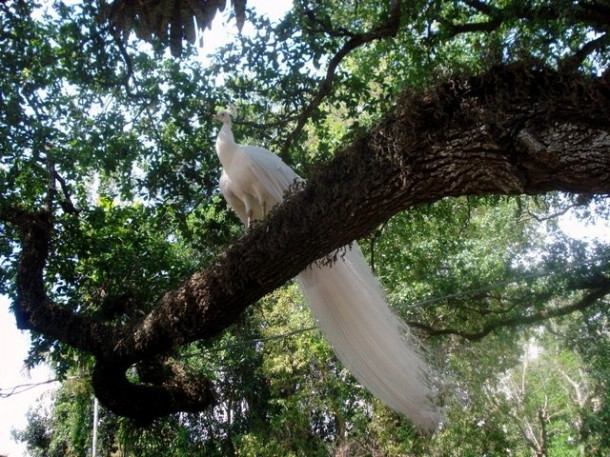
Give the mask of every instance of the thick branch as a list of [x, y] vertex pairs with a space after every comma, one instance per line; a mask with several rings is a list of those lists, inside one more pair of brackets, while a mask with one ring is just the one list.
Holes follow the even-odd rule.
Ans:
[[535, 5], [531, 2], [517, 2], [513, 4], [509, 4], [503, 8], [499, 8], [490, 4], [476, 0], [467, 0], [463, 2], [476, 11], [486, 15], [489, 19], [484, 21], [476, 22], [455, 23], [440, 19], [443, 25], [451, 36], [474, 32], [490, 32], [497, 29], [503, 24], [516, 20], [534, 20], [551, 22], [564, 21], [572, 25], [585, 24], [590, 26], [599, 31], [609, 31], [610, 17], [610, 7], [600, 2], [590, 1], [570, 2], [563, 5], [559, 4], [549, 4]]
[[424, 97], [411, 95], [403, 101], [403, 109], [337, 155], [333, 161], [313, 175], [304, 190], [288, 199], [287, 203], [273, 213], [266, 223], [252, 230], [229, 250], [215, 266], [192, 277], [177, 290], [166, 295], [146, 321], [120, 342], [117, 354], [122, 357], [145, 356], [169, 346], [215, 335], [232, 322], [248, 305], [294, 276], [313, 260], [355, 239], [367, 234], [393, 214], [418, 203], [435, 201], [446, 196], [493, 193], [498, 194], [540, 193], [555, 190], [598, 192], [610, 192], [610, 121], [606, 113], [610, 95], [601, 83], [561, 77], [545, 70], [523, 68], [498, 69], [487, 77], [453, 82]]
[[[492, 194], [514, 195], [542, 193], [557, 190], [592, 193], [610, 193], [610, 92], [604, 80], [586, 79], [523, 66], [496, 69], [485, 76], [446, 83], [427, 94], [405, 93], [396, 112], [337, 154], [336, 158], [315, 172], [302, 191], [292, 195], [262, 223], [252, 229], [208, 269], [195, 274], [176, 289], [164, 295], [151, 314], [133, 327], [102, 331], [105, 338], [93, 340], [94, 329], [67, 315], [55, 323], [61, 330], [40, 326], [41, 320], [34, 317], [47, 313], [44, 291], [40, 287], [43, 256], [38, 258], [39, 272], [30, 279], [19, 276], [22, 301], [16, 311], [23, 314], [21, 322], [70, 344], [82, 343], [72, 333], [94, 345], [98, 361], [95, 384], [106, 404], [121, 413], [142, 419], [182, 409], [200, 408], [210, 401], [210, 392], [185, 380], [180, 386], [134, 386], [125, 380], [125, 369], [134, 363], [195, 340], [209, 338], [224, 330], [252, 303], [289, 280], [315, 260], [367, 234], [396, 213], [413, 206], [450, 196]], [[127, 403], [117, 405], [112, 398], [131, 398]]]
[[566, 71], [573, 71], [581, 65], [589, 55], [606, 47], [610, 42], [610, 33], [608, 32], [586, 43], [576, 52], [561, 62], [562, 69]]
[[176, 365], [172, 365], [172, 375], [158, 385], [131, 384], [125, 376], [130, 364], [127, 360], [104, 359], [103, 348], [109, 353], [108, 348], [117, 339], [114, 334], [115, 329], [70, 311], [50, 301], [45, 291], [43, 273], [47, 260], [52, 229], [52, 223], [48, 210], [35, 215], [15, 208], [4, 208], [0, 213], [0, 218], [19, 227], [22, 247], [17, 274], [17, 299], [15, 303], [15, 311], [18, 327], [32, 329], [97, 356], [96, 366], [93, 375], [93, 385], [100, 400], [118, 414], [123, 414], [143, 422], [177, 411], [200, 411], [209, 406], [215, 396], [210, 381], [204, 378], [190, 379]]
[[18, 328], [35, 330], [85, 351], [96, 353], [98, 347], [103, 347], [105, 341], [112, 338], [112, 328], [83, 316], [74, 313], [50, 301], [45, 290], [43, 275], [47, 260], [52, 230], [52, 221], [48, 211], [33, 214], [17, 208], [1, 208], [0, 219], [16, 225], [21, 233], [21, 250], [16, 280], [17, 286], [17, 299], [14, 307]]
[[209, 379], [188, 377], [176, 366], [171, 376], [159, 385], [151, 384], [133, 384], [126, 377], [126, 366], [113, 362], [98, 359], [92, 377], [92, 383], [97, 396], [103, 404], [117, 414], [130, 417], [145, 425], [156, 418], [179, 411], [192, 412], [199, 412], [209, 407], [215, 399], [214, 389]]

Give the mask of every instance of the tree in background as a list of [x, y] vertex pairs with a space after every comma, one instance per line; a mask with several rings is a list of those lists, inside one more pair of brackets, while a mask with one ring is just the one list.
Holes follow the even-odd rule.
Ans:
[[[554, 216], [576, 208], [581, 218], [607, 218], [609, 179], [608, 7], [603, 2], [480, 1], [336, 2], [297, 2], [277, 25], [234, 2], [236, 21], [253, 25], [255, 33], [238, 35], [203, 65], [194, 56], [190, 17], [208, 25], [215, 10], [192, 9], [191, 2], [176, 2], [173, 11], [164, 1], [144, 12], [133, 2], [40, 5], [21, 1], [0, 4], [3, 78], [0, 82], [0, 168], [1, 292], [11, 296], [18, 326], [34, 332], [30, 362], [49, 361], [61, 377], [84, 377], [80, 383], [65, 382], [50, 413], [34, 414], [22, 437], [40, 453], [84, 453], [92, 389], [104, 404], [104, 453], [163, 455], [550, 455], [604, 455], [607, 451], [608, 246], [572, 240], [561, 235]], [[444, 382], [440, 396], [448, 421], [433, 438], [425, 438], [363, 391], [333, 358], [289, 280], [307, 265], [358, 237], [398, 313], [424, 337]], [[241, 143], [263, 144], [281, 154], [309, 183], [266, 220], [245, 233], [218, 195], [212, 112], [233, 101], [242, 113], [235, 129]], [[538, 358], [530, 360], [523, 349], [532, 344], [543, 348]], [[128, 36], [133, 28], [148, 44]]]

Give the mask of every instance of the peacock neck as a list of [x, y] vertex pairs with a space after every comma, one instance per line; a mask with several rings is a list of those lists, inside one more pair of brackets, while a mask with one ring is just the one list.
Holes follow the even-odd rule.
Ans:
[[220, 130], [216, 142], [216, 151], [223, 168], [227, 168], [233, 159], [237, 150], [237, 145], [235, 142], [230, 123], [225, 123]]

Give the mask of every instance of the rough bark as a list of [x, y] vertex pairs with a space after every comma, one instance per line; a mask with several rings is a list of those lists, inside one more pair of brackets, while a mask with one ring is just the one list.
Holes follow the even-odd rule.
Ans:
[[508, 68], [497, 68], [483, 76], [443, 83], [427, 93], [406, 92], [393, 113], [336, 154], [335, 158], [314, 173], [303, 188], [296, 191], [262, 224], [255, 226], [208, 269], [197, 273], [162, 298], [151, 313], [140, 322], [124, 327], [108, 327], [69, 313], [48, 302], [41, 284], [51, 223], [45, 216], [12, 215], [12, 220], [22, 228], [23, 247], [16, 308], [20, 327], [34, 329], [95, 354], [97, 362], [93, 380], [96, 393], [105, 405], [120, 414], [146, 421], [173, 411], [205, 409], [213, 400], [211, 384], [204, 380], [193, 380], [176, 368], [166, 380], [156, 385], [131, 385], [124, 376], [128, 366], [184, 344], [216, 335], [232, 324], [249, 305], [290, 279], [312, 262], [355, 240], [366, 235], [393, 215], [418, 204], [461, 195], [500, 194], [504, 195], [537, 194], [556, 190], [589, 193], [610, 193], [610, 83], [606, 80], [557, 73], [525, 64]]

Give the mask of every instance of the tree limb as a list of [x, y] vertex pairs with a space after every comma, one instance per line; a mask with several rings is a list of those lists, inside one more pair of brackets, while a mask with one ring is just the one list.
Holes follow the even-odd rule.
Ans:
[[359, 34], [348, 32], [336, 33], [336, 31], [325, 29], [335, 36], [349, 36], [349, 38], [343, 45], [330, 61], [327, 69], [325, 78], [321, 83], [315, 95], [299, 116], [295, 127], [286, 140], [280, 150], [279, 154], [283, 159], [287, 159], [287, 153], [291, 145], [299, 136], [306, 123], [313, 113], [331, 91], [335, 74], [338, 67], [341, 62], [350, 52], [359, 47], [376, 40], [395, 36], [398, 31], [400, 23], [401, 0], [391, 0], [389, 19], [369, 32]]
[[580, 49], [570, 56], [569, 56], [560, 63], [561, 68], [566, 71], [573, 71], [579, 67], [584, 62], [586, 58], [594, 52], [606, 47], [610, 42], [610, 33], [607, 32], [596, 38], [584, 44]]
[[610, 280], [605, 286], [595, 290], [576, 302], [572, 304], [561, 307], [548, 309], [529, 315], [519, 316], [503, 319], [487, 324], [480, 330], [476, 332], [467, 332], [457, 329], [448, 328], [440, 329], [436, 329], [428, 325], [417, 322], [407, 322], [411, 327], [423, 330], [430, 336], [455, 335], [459, 336], [471, 341], [479, 341], [489, 334], [502, 328], [531, 325], [555, 318], [571, 314], [577, 311], [582, 311], [596, 304], [596, 302], [610, 293]]
[[[283, 205], [273, 211], [264, 222], [253, 227], [208, 269], [198, 272], [161, 298], [149, 315], [128, 327], [98, 324], [48, 301], [44, 288], [43, 275], [52, 223], [49, 214], [32, 215], [22, 210], [0, 208], [0, 218], [12, 222], [22, 230], [22, 250], [18, 278], [18, 299], [14, 306], [20, 328], [30, 328], [94, 354], [97, 361], [94, 377], [95, 390], [104, 404], [118, 413], [145, 421], [173, 411], [201, 409], [213, 402], [212, 387], [206, 380], [194, 380], [178, 374], [158, 385], [134, 385], [124, 375], [129, 366], [185, 344], [217, 335], [234, 322], [248, 306], [302, 271], [308, 264], [365, 235], [399, 211], [452, 196], [493, 194], [500, 195], [538, 194], [556, 190], [592, 193], [610, 193], [610, 91], [605, 81], [523, 65], [495, 69], [482, 76], [441, 84], [426, 94], [406, 92], [400, 100], [396, 111], [336, 154], [335, 158], [314, 172], [302, 190], [290, 194]], [[592, 291], [585, 300], [594, 300], [608, 293], [607, 287]], [[531, 137], [529, 142], [518, 139], [524, 130]]]
[[480, 32], [490, 32], [496, 30], [503, 24], [513, 20], [564, 21], [573, 25], [585, 23], [599, 31], [609, 32], [610, 16], [610, 7], [600, 2], [590, 1], [570, 2], [564, 5], [550, 4], [534, 5], [530, 2], [520, 2], [510, 3], [502, 9], [477, 0], [467, 0], [463, 2], [476, 11], [489, 17], [488, 21], [456, 23], [442, 19], [438, 19], [446, 28], [450, 36], [454, 36], [465, 33]]

